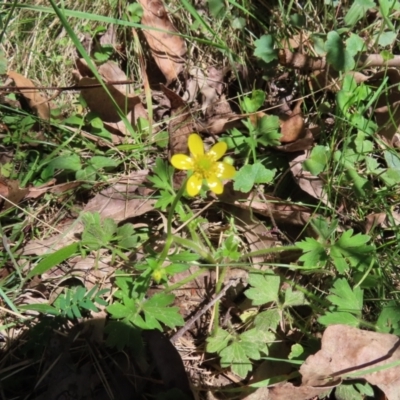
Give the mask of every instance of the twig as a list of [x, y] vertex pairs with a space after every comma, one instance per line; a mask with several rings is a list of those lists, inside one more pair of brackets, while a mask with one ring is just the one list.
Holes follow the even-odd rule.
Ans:
[[218, 301], [223, 297], [226, 292], [235, 282], [235, 280], [231, 280], [225, 287], [221, 289], [220, 293], [212, 300], [187, 321], [186, 324], [173, 335], [170, 340], [173, 343], [183, 336], [184, 333], [191, 328], [192, 325], [203, 315]]

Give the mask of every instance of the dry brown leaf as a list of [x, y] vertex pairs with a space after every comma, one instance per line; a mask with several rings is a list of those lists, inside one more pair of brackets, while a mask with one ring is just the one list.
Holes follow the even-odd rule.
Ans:
[[[49, 102], [47, 98], [41, 95], [39, 91], [35, 86], [30, 79], [26, 78], [18, 73], [10, 70], [7, 74], [14, 82], [16, 87], [24, 87], [25, 89], [21, 89], [20, 90], [21, 95], [26, 99], [30, 108], [35, 111], [40, 118], [45, 119], [50, 119], [50, 112], [51, 110]], [[33, 89], [27, 89], [27, 87]]]
[[279, 116], [282, 137], [280, 139], [281, 143], [288, 143], [293, 142], [299, 139], [303, 136], [305, 132], [304, 127], [304, 120], [301, 109], [301, 105], [304, 100], [299, 100], [296, 104], [293, 110], [283, 115]]
[[195, 120], [194, 124], [196, 132], [202, 133], [206, 133], [210, 135], [218, 135], [230, 129], [236, 128], [243, 127], [241, 120], [245, 116], [235, 115], [230, 116], [226, 116], [216, 115], [209, 118], [205, 121]]
[[[155, 200], [151, 198], [143, 198], [137, 194], [138, 185], [134, 179], [139, 177], [134, 177], [130, 183], [117, 183], [103, 190], [90, 200], [83, 210], [86, 212], [99, 212], [102, 219], [107, 218], [111, 218], [117, 222], [143, 214], [154, 209]], [[148, 171], [140, 171], [143, 177], [147, 176]]]
[[[102, 86], [98, 86], [99, 83], [97, 79], [92, 77], [93, 75], [84, 61], [79, 59], [76, 64], [79, 72], [77, 76], [78, 82], [78, 86], [87, 86], [96, 85], [96, 86], [81, 89], [81, 95], [85, 100], [89, 109], [97, 114], [111, 132], [120, 132], [124, 135], [128, 135], [129, 131], [122, 120], [111, 98]], [[114, 62], [108, 61], [100, 66], [98, 72], [104, 79], [107, 88], [115, 102], [131, 124], [134, 126], [139, 118], [148, 119], [148, 115], [146, 110], [141, 102], [139, 97], [133, 93], [133, 88], [127, 84], [121, 84], [115, 85], [107, 82], [126, 82], [128, 79], [125, 73]], [[113, 138], [114, 141], [118, 138]]]
[[393, 140], [395, 135], [398, 130], [400, 123], [400, 91], [398, 88], [400, 81], [400, 72], [396, 69], [389, 69], [378, 73], [371, 77], [369, 81], [375, 87], [379, 87], [384, 79], [387, 77], [389, 89], [384, 91], [379, 97], [374, 111], [376, 120], [378, 126], [378, 130], [377, 134], [390, 145], [393, 145]]
[[[327, 394], [330, 389], [324, 388], [317, 388], [309, 386], [295, 386], [291, 383], [287, 382], [286, 383], [269, 388], [269, 395], [268, 400], [286, 400], [290, 399], [299, 400], [307, 400], [315, 398], [318, 396], [322, 396], [318, 398], [322, 398], [325, 393]], [[256, 397], [254, 400], [258, 400]], [[260, 397], [259, 400], [263, 400]]]
[[[188, 146], [187, 144], [189, 135], [193, 132], [194, 127], [193, 120], [189, 107], [181, 97], [165, 86], [161, 85], [162, 90], [171, 103], [171, 118], [168, 125], [169, 141], [169, 158], [176, 154], [188, 154]], [[174, 185], [176, 188], [181, 186], [182, 183], [186, 176], [186, 171], [176, 171], [174, 175]]]
[[303, 385], [320, 386], [321, 382], [328, 382], [337, 378], [346, 378], [346, 374], [357, 373], [358, 378], [364, 379], [372, 385], [378, 386], [385, 394], [389, 400], [398, 400], [400, 396], [400, 364], [374, 372], [367, 372], [374, 368], [388, 366], [392, 363], [400, 361], [400, 338], [394, 335], [367, 331], [344, 325], [332, 325], [327, 328], [322, 336], [321, 350], [307, 359], [300, 368]]
[[266, 200], [260, 198], [257, 192], [243, 193], [234, 190], [231, 183], [225, 185], [224, 192], [218, 198], [219, 200], [229, 204], [232, 204], [240, 208], [249, 209], [268, 218], [273, 218], [275, 222], [293, 225], [298, 225], [305, 226], [313, 214], [313, 211], [307, 207], [298, 205], [283, 201], [281, 199], [270, 196], [264, 196]]
[[[155, 199], [144, 198], [137, 193], [138, 188], [146, 179], [148, 171], [138, 171], [125, 178], [125, 183], [117, 183], [102, 191], [89, 201], [83, 211], [86, 212], [99, 212], [102, 219], [108, 218], [112, 218], [117, 222], [130, 218], [138, 216], [154, 209]], [[83, 229], [83, 225], [79, 219], [68, 223], [61, 229], [59, 229], [60, 233], [49, 238], [29, 241], [23, 250], [23, 254], [31, 254], [42, 255], [51, 253], [64, 247], [77, 240]]]
[[365, 233], [369, 233], [372, 229], [377, 227], [381, 227], [385, 229], [400, 225], [400, 214], [396, 211], [392, 211], [390, 216], [385, 212], [377, 213], [373, 213], [366, 216], [364, 223], [364, 227]]
[[19, 188], [19, 181], [7, 179], [0, 176], [0, 210], [4, 211], [12, 207], [19, 202], [24, 199], [29, 190], [30, 189], [24, 188]]
[[[177, 30], [170, 20], [167, 12], [161, 0], [138, 0], [139, 4], [143, 7], [143, 15], [141, 23], [150, 29], [142, 29], [151, 50], [154, 58], [159, 68], [167, 80], [167, 85], [177, 78], [178, 75], [183, 71], [186, 51], [186, 44], [182, 37], [176, 35]], [[150, 28], [155, 28], [158, 30], [154, 30]]]
[[60, 194], [72, 189], [78, 187], [84, 183], [81, 181], [66, 182], [58, 185], [54, 185], [55, 179], [51, 181], [40, 187], [30, 187], [26, 196], [26, 198], [37, 198], [46, 193]]
[[329, 201], [326, 192], [324, 192], [324, 183], [321, 178], [314, 176], [309, 172], [304, 170], [302, 166], [303, 161], [304, 161], [308, 158], [309, 152], [305, 151], [307, 152], [303, 152], [289, 162], [290, 168], [294, 179], [301, 189], [307, 193], [311, 196], [325, 203], [325, 204], [329, 204]]

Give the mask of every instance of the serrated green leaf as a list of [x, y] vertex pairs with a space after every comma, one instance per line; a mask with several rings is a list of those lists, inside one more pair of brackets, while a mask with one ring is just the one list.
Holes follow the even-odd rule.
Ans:
[[[150, 320], [153, 324], [155, 320], [159, 321], [171, 328], [178, 326], [181, 326], [185, 323], [182, 317], [179, 313], [179, 307], [166, 307], [174, 301], [175, 296], [171, 294], [157, 293], [150, 298], [142, 304], [142, 309], [145, 315], [145, 319], [148, 324]], [[161, 328], [154, 326], [158, 329]]]
[[360, 322], [359, 318], [358, 318], [352, 314], [345, 312], [334, 312], [332, 313], [328, 313], [318, 318], [318, 322], [323, 325], [326, 326], [338, 324], [348, 325], [349, 326], [358, 327]]
[[274, 39], [272, 35], [263, 35], [261, 38], [255, 41], [255, 47], [254, 56], [255, 56], [261, 59], [265, 62], [268, 63], [278, 58], [278, 53], [276, 49], [274, 49]]
[[174, 263], [172, 264], [171, 264], [166, 267], [165, 268], [165, 272], [170, 275], [174, 275], [175, 274], [180, 273], [189, 269], [190, 268], [190, 264], [180, 264]]
[[331, 290], [331, 294], [327, 296], [327, 299], [338, 308], [338, 311], [343, 311], [352, 313], [360, 316], [363, 305], [363, 290], [358, 287], [353, 288], [352, 290], [346, 278], [336, 280]]
[[264, 116], [258, 119], [256, 128], [257, 140], [260, 143], [265, 146], [278, 146], [281, 144], [280, 139], [283, 135], [279, 132], [280, 126], [279, 116], [270, 115], [272, 116]]
[[214, 335], [209, 337], [206, 339], [207, 343], [207, 352], [212, 353], [218, 353], [223, 349], [227, 347], [229, 343], [233, 338], [233, 336], [227, 331], [221, 328], [218, 328]]
[[[256, 360], [260, 359], [260, 352], [265, 353], [263, 354], [268, 355], [268, 343], [275, 339], [273, 335], [269, 332], [261, 330], [257, 328], [253, 328], [240, 334], [240, 342], [245, 351], [246, 355], [250, 358]], [[272, 340], [270, 339], [272, 335]]]
[[303, 255], [298, 259], [303, 262], [305, 267], [318, 268], [324, 266], [328, 260], [328, 255], [324, 246], [313, 238], [308, 237], [303, 241], [296, 243], [296, 246], [303, 250]]
[[353, 69], [355, 65], [354, 59], [351, 55], [346, 49], [342, 40], [338, 33], [336, 31], [332, 31], [328, 33], [327, 38], [326, 45], [325, 43], [327, 53], [326, 58], [329, 63], [338, 71], [349, 71]]
[[280, 277], [275, 275], [250, 274], [248, 282], [253, 288], [246, 290], [245, 294], [248, 298], [252, 300], [253, 305], [262, 305], [273, 301], [277, 302], [279, 299]]
[[335, 393], [335, 398], [338, 400], [363, 400], [364, 398], [354, 387], [353, 385], [349, 384], [342, 384], [336, 388]]
[[144, 348], [143, 341], [140, 329], [134, 326], [127, 320], [120, 321], [110, 321], [105, 325], [104, 331], [107, 335], [106, 344], [110, 347], [116, 347], [120, 352], [126, 346], [132, 348], [135, 352], [135, 354], [139, 354], [143, 352]]
[[262, 312], [258, 314], [255, 318], [254, 323], [257, 329], [261, 331], [267, 332], [270, 330], [275, 331], [277, 328], [279, 324], [281, 317], [279, 312], [278, 309], [274, 308]]
[[374, 397], [374, 391], [373, 389], [369, 384], [365, 382], [365, 383], [358, 382], [354, 384], [354, 385], [359, 392], [364, 395], [368, 397]]
[[269, 170], [264, 166], [260, 163], [255, 163], [257, 164], [243, 166], [236, 174], [234, 178], [234, 189], [241, 191], [245, 193], [249, 192], [255, 184], [270, 183], [275, 175], [275, 170]]
[[284, 302], [283, 307], [291, 307], [303, 305], [307, 304], [304, 293], [299, 291], [293, 291], [292, 288], [288, 288], [285, 292], [285, 298]]
[[129, 309], [129, 308], [122, 304], [118, 302], [114, 302], [113, 304], [109, 305], [106, 309], [106, 310], [110, 315], [111, 313], [112, 318], [120, 319], [127, 318], [132, 314], [132, 310]]
[[233, 342], [232, 344], [224, 349], [219, 353], [221, 358], [221, 367], [231, 367], [232, 372], [243, 378], [245, 378], [252, 369], [252, 364], [246, 355], [245, 351], [241, 345], [237, 342]]

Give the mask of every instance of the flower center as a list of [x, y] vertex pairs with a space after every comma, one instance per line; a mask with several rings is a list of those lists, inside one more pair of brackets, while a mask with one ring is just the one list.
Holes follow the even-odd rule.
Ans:
[[210, 158], [210, 157], [206, 155], [202, 155], [204, 156], [199, 157], [195, 163], [195, 171], [203, 176], [207, 176], [211, 171], [212, 173], [213, 166], [214, 168], [215, 161]]

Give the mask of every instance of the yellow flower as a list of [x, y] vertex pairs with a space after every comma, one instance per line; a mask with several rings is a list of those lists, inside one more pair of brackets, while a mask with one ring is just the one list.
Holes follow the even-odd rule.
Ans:
[[193, 173], [188, 180], [186, 187], [187, 191], [190, 196], [196, 196], [199, 192], [202, 186], [203, 180], [205, 179], [209, 188], [215, 193], [220, 195], [223, 191], [223, 184], [221, 179], [231, 179], [235, 174], [235, 168], [231, 165], [225, 162], [218, 162], [223, 156], [228, 148], [225, 142], [217, 142], [206, 154], [204, 151], [204, 145], [201, 137], [197, 134], [190, 134], [188, 141], [188, 146], [191, 153], [191, 157], [184, 154], [176, 154], [171, 159], [171, 164], [176, 168], [182, 170], [191, 170]]

